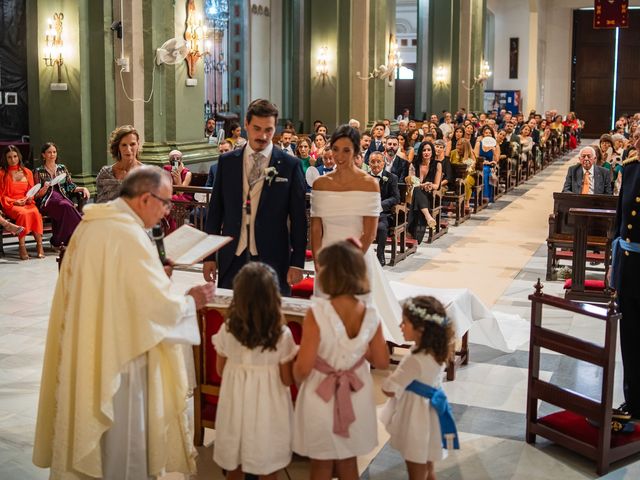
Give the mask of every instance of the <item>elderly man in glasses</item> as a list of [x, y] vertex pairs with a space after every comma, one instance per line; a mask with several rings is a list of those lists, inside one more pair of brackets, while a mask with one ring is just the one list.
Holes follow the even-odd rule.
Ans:
[[50, 315], [41, 386], [33, 458], [35, 465], [51, 469], [51, 478], [149, 479], [167, 472], [195, 473], [195, 455], [187, 412], [187, 398], [193, 389], [189, 376], [189, 346], [201, 342], [195, 312], [213, 298], [213, 283], [193, 287], [184, 294], [174, 293], [157, 251], [146, 231], [157, 223], [171, 209], [171, 178], [158, 167], [142, 166], [132, 171], [123, 181], [119, 198], [110, 202], [85, 206], [85, 215], [73, 235], [62, 262]]
[[610, 173], [607, 169], [596, 165], [596, 154], [593, 147], [589, 146], [580, 149], [579, 159], [579, 163], [570, 167], [569, 166], [562, 192], [581, 194], [612, 194], [612, 183]]

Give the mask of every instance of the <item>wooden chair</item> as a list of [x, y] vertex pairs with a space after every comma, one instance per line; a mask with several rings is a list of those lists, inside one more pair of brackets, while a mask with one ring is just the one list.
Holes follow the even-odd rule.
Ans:
[[[216, 352], [211, 339], [223, 325], [230, 298], [225, 296], [223, 305], [208, 305], [198, 313], [198, 320], [201, 338], [201, 344], [193, 347], [196, 376], [196, 387], [194, 391], [194, 445], [202, 446], [204, 438], [204, 427], [215, 429], [215, 422], [222, 378], [216, 372]], [[297, 300], [298, 305], [294, 311], [290, 311], [286, 301], [283, 302], [283, 311], [287, 325], [291, 331], [296, 344], [300, 343], [302, 331], [302, 320], [309, 304], [306, 300]], [[297, 395], [297, 387], [291, 386], [291, 392], [294, 402]], [[219, 290], [214, 301], [218, 301], [222, 296], [218, 298]]]
[[472, 210], [474, 214], [476, 214], [483, 209], [488, 204], [488, 200], [485, 202], [483, 191], [484, 189], [484, 180], [483, 168], [482, 159], [476, 163], [476, 170], [471, 174], [474, 178], [475, 182], [474, 186], [472, 188], [472, 193], [470, 201], [470, 205], [473, 204]]
[[203, 197], [198, 196], [200, 200], [195, 198], [191, 201], [185, 202], [179, 201], [173, 202], [173, 206], [170, 215], [175, 221], [178, 228], [186, 223], [192, 223], [194, 227], [200, 230], [204, 230], [207, 212], [210, 201], [212, 191], [212, 187], [197, 186], [174, 186], [173, 191], [174, 194], [183, 193], [199, 194]]
[[[538, 434], [572, 451], [596, 461], [596, 470], [599, 475], [606, 475], [612, 463], [640, 452], [640, 425], [636, 425], [632, 433], [612, 433], [611, 428], [616, 345], [618, 323], [621, 317], [612, 298], [607, 307], [599, 307], [563, 299], [542, 293], [542, 285], [538, 280], [534, 294], [529, 296], [532, 303], [526, 420], [526, 443], [534, 444]], [[602, 377], [600, 401], [544, 380], [540, 378], [541, 348], [547, 349], [601, 367]], [[543, 306], [556, 308], [605, 322], [605, 337], [603, 346], [558, 331], [545, 328], [542, 324]], [[564, 410], [542, 417], [538, 416], [538, 401], [546, 402]]]
[[201, 344], [193, 347], [196, 376], [196, 388], [194, 392], [194, 445], [202, 446], [204, 438], [204, 427], [214, 429], [221, 382], [221, 378], [216, 372], [216, 353], [211, 340], [212, 336], [216, 334], [223, 324], [224, 319], [221, 313], [214, 309], [205, 308], [198, 313], [198, 321], [201, 337]]
[[[570, 208], [569, 215], [574, 217], [574, 225], [572, 271], [571, 279], [565, 282], [565, 299], [597, 303], [608, 303], [612, 293], [607, 281], [607, 274], [611, 260], [611, 242], [613, 241], [616, 210], [611, 210], [580, 208]], [[586, 280], [585, 274], [587, 259], [587, 240], [590, 223], [597, 219], [603, 219], [609, 223], [607, 231], [607, 245], [604, 252], [604, 274], [602, 280]]]
[[393, 212], [394, 222], [389, 228], [389, 237], [386, 244], [391, 246], [391, 257], [389, 261], [389, 265], [393, 266], [402, 261], [417, 250], [416, 244], [409, 248], [407, 244], [407, 219], [409, 215], [409, 209], [404, 201], [395, 206]]
[[449, 218], [449, 212], [453, 212], [454, 225], [458, 226], [469, 218], [470, 214], [465, 211], [464, 203], [465, 197], [465, 181], [467, 174], [467, 166], [464, 164], [452, 164], [455, 178], [455, 181], [450, 190], [443, 193], [443, 207], [445, 207], [445, 212], [447, 212], [447, 218]]
[[[553, 194], [554, 200], [553, 212], [549, 217], [549, 231], [547, 239], [548, 250], [546, 276], [547, 280], [555, 280], [557, 268], [561, 259], [572, 260], [574, 252], [571, 250], [574, 242], [575, 224], [575, 217], [569, 214], [569, 210], [573, 208], [581, 208], [605, 210], [615, 210], [617, 205], [617, 197], [612, 195], [585, 195], [569, 193], [557, 192]], [[604, 262], [610, 244], [609, 237], [610, 222], [608, 218], [598, 217], [589, 222], [587, 232], [587, 253], [586, 260], [590, 262]]]
[[441, 190], [432, 190], [433, 200], [433, 206], [430, 213], [436, 221], [436, 225], [434, 229], [429, 229], [429, 235], [428, 233], [427, 243], [431, 243], [448, 232], [448, 225], [444, 221], [442, 217], [442, 204], [443, 194]]

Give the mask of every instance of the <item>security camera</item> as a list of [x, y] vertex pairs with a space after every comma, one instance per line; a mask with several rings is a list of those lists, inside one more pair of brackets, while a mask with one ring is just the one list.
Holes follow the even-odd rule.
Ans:
[[118, 38], [121, 39], [123, 38], [123, 29], [122, 22], [118, 20], [112, 23], [110, 29], [115, 32], [116, 32]]

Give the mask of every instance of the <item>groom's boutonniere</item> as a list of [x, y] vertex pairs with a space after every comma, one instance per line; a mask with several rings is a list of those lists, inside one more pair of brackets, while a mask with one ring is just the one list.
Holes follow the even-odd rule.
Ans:
[[382, 182], [384, 183], [388, 182], [388, 177], [386, 176], [382, 176]]
[[268, 183], [269, 187], [276, 176], [278, 172], [275, 166], [271, 166], [266, 168], [265, 167], [264, 173], [265, 179]]

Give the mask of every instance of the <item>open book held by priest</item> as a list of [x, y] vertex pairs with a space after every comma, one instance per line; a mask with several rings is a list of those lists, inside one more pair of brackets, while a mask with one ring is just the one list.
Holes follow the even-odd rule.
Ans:
[[188, 225], [184, 225], [179, 228], [164, 238], [164, 245], [167, 258], [171, 260], [175, 265], [192, 265], [200, 261], [212, 253], [218, 250], [232, 240], [232, 237], [207, 234]]

